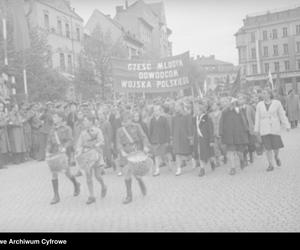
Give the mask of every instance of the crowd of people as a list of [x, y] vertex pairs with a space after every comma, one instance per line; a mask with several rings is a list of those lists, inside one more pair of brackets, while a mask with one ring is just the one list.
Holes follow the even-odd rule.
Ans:
[[[18, 164], [32, 160], [43, 161], [59, 152], [65, 152], [68, 157], [68, 168], [65, 172], [67, 177], [74, 184], [74, 196], [78, 196], [80, 192], [80, 184], [77, 179], [83, 174], [81, 169], [76, 166], [76, 156], [81, 153], [87, 148], [96, 148], [102, 156], [94, 167], [85, 173], [89, 194], [87, 205], [96, 202], [93, 185], [93, 175], [102, 187], [101, 195], [103, 199], [107, 194], [107, 186], [104, 182], [103, 177], [106, 168], [112, 168], [118, 176], [125, 176], [126, 196], [124, 204], [132, 202], [131, 177], [135, 177], [144, 196], [147, 192], [146, 186], [141, 177], [133, 175], [132, 171], [127, 166], [126, 156], [135, 149], [143, 150], [153, 158], [154, 166], [151, 173], [154, 177], [159, 176], [161, 168], [165, 166], [174, 171], [176, 176], [180, 176], [184, 167], [189, 166], [199, 169], [199, 177], [203, 176], [223, 165], [229, 165], [229, 175], [235, 175], [238, 169], [242, 170], [255, 161], [255, 154], [261, 155], [264, 151], [268, 162], [266, 170], [271, 172], [276, 165], [281, 166], [279, 151], [283, 144], [280, 134], [282, 125], [289, 131], [291, 123], [292, 128], [296, 127], [299, 116], [299, 97], [290, 92], [293, 100], [283, 103], [271, 89], [264, 89], [251, 93], [240, 93], [236, 97], [209, 95], [202, 98], [189, 97], [173, 98], [158, 98], [151, 100], [141, 100], [137, 103], [121, 102], [112, 104], [99, 102], [89, 102], [81, 104], [74, 102], [49, 102], [45, 104], [36, 103], [30, 104], [0, 103], [0, 168], [10, 164]], [[58, 183], [58, 172], [52, 172], [52, 182], [54, 197], [50, 204], [55, 204], [60, 201]], [[73, 167], [76, 171], [70, 171]]]

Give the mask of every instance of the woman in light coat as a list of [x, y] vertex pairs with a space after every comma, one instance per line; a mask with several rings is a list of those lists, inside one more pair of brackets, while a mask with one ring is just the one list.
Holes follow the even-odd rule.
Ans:
[[254, 132], [261, 134], [262, 142], [265, 148], [269, 166], [266, 171], [270, 171], [274, 170], [273, 157], [273, 151], [275, 155], [275, 159], [277, 166], [281, 166], [281, 162], [279, 158], [279, 149], [284, 147], [280, 134], [282, 124], [288, 131], [290, 128], [290, 124], [287, 118], [284, 110], [280, 101], [273, 99], [273, 93], [269, 90], [263, 90], [262, 95], [264, 100], [258, 103], [256, 109], [255, 121], [255, 125]]

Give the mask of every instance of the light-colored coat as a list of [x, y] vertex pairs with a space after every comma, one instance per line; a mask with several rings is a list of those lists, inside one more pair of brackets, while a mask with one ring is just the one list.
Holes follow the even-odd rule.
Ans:
[[276, 100], [274, 100], [273, 99], [268, 111], [266, 108], [264, 101], [262, 101], [257, 104], [255, 118], [255, 126], [254, 131], [259, 133], [261, 136], [270, 134], [279, 135], [280, 135], [281, 130], [281, 126], [285, 127], [286, 128], [290, 128], [290, 124], [287, 118], [284, 110], [280, 101]]

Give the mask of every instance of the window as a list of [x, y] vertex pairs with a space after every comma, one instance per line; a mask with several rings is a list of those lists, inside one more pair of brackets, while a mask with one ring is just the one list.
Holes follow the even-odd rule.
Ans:
[[274, 29], [272, 31], [272, 37], [273, 39], [277, 39], [277, 31], [278, 30]]
[[58, 19], [57, 22], [57, 29], [58, 33], [62, 35], [62, 21]]
[[65, 66], [66, 68], [65, 63], [65, 58], [63, 53], [60, 53], [60, 69], [63, 71], [65, 71]]
[[251, 32], [251, 42], [255, 42], [255, 32]]
[[257, 74], [257, 66], [258, 65], [254, 64], [252, 66], [252, 72], [253, 74]]
[[286, 71], [290, 69], [290, 62], [289, 61], [285, 61], [284, 64], [285, 65], [285, 69]]
[[288, 31], [287, 27], [284, 27], [283, 30], [283, 37], [287, 37], [288, 35]]
[[278, 56], [278, 45], [273, 45], [273, 54], [274, 56]]
[[300, 60], [297, 60], [297, 64], [299, 71], [300, 69]]
[[297, 42], [296, 46], [297, 48], [297, 52], [300, 53], [300, 42]]
[[72, 56], [70, 55], [68, 55], [68, 70], [71, 74], [73, 66], [72, 65]]
[[45, 12], [44, 15], [44, 24], [47, 29], [49, 29], [50, 25], [49, 18], [49, 14]]
[[289, 52], [288, 48], [288, 44], [284, 44], [283, 47], [284, 53], [286, 56]]
[[253, 48], [251, 50], [251, 55], [252, 59], [256, 59], [256, 50], [257, 49]]
[[265, 73], [269, 73], [269, 63], [265, 63], [265, 65], [264, 63]]
[[76, 29], [76, 34], [78, 42], [79, 41], [81, 40], [80, 29], [78, 26]]
[[278, 72], [280, 71], [279, 62], [275, 62], [274, 65], [275, 71]]
[[70, 38], [70, 28], [68, 23], [65, 24], [66, 33], [66, 37], [69, 38]]
[[264, 41], [268, 40], [268, 35], [267, 31], [263, 31], [263, 39]]
[[263, 48], [263, 53], [264, 57], [268, 57], [268, 47], [266, 46], [264, 47]]
[[296, 25], [296, 34], [299, 35], [300, 35], [300, 24], [298, 25]]

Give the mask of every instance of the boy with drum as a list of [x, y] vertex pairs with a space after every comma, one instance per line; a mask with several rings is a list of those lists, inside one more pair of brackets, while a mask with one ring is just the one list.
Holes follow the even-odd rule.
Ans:
[[143, 181], [141, 175], [137, 175], [133, 170], [132, 166], [128, 163], [128, 158], [132, 153], [145, 151], [146, 152], [150, 152], [148, 147], [149, 143], [147, 137], [143, 131], [140, 125], [136, 123], [133, 123], [132, 118], [132, 113], [129, 109], [125, 109], [122, 114], [122, 127], [117, 130], [117, 148], [120, 155], [120, 164], [124, 165], [124, 171], [126, 191], [127, 195], [122, 204], [127, 204], [132, 202], [132, 176], [135, 177], [140, 187], [142, 194], [145, 196], [147, 192], [145, 183]]
[[101, 130], [95, 126], [95, 116], [91, 114], [85, 114], [83, 120], [83, 126], [84, 128], [79, 137], [77, 142], [76, 149], [76, 157], [80, 166], [79, 159], [81, 158], [80, 162], [85, 162], [87, 163], [79, 167], [84, 168], [87, 180], [87, 184], [89, 192], [89, 197], [86, 203], [88, 205], [97, 202], [94, 194], [93, 180], [92, 178], [93, 172], [96, 179], [101, 185], [101, 197], [104, 198], [107, 192], [107, 187], [104, 183], [103, 179], [101, 175], [101, 169], [104, 165], [103, 154], [104, 139], [103, 134]]
[[[56, 169], [52, 168], [52, 184], [54, 195], [54, 197], [50, 204], [52, 205], [57, 204], [60, 200], [59, 191], [58, 174], [61, 170], [65, 170], [65, 173], [68, 179], [73, 183], [74, 187], [74, 196], [78, 196], [80, 193], [80, 183], [76, 181], [76, 179], [71, 173], [69, 164], [68, 164], [72, 149], [72, 133], [71, 128], [66, 125], [64, 121], [64, 114], [60, 112], [56, 112], [53, 117], [54, 126], [51, 128], [48, 140], [47, 147], [47, 152], [46, 157], [49, 165], [51, 160], [56, 162], [54, 162], [55, 168]], [[62, 158], [64, 157], [66, 158], [65, 162]]]

